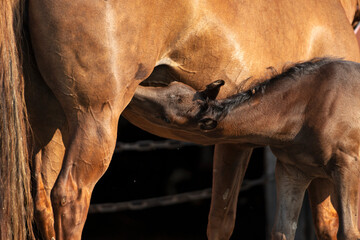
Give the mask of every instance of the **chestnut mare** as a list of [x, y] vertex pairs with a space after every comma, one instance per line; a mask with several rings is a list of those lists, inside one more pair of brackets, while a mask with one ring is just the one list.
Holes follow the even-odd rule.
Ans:
[[[148, 78], [151, 83], [172, 79], [179, 80], [196, 89], [202, 89], [214, 79], [224, 79], [227, 83], [220, 93], [220, 97], [227, 97], [252, 84], [268, 65], [278, 67], [289, 61], [298, 61], [318, 56], [331, 55], [359, 61], [359, 49], [350, 23], [355, 13], [356, 1], [329, 0], [269, 1], [262, 0], [228, 1], [213, 0], [201, 1], [139, 1], [106, 1], [66, 0], [51, 1], [37, 0], [0, 0], [0, 34], [1, 128], [0, 233], [2, 239], [22, 239], [31, 234], [32, 203], [30, 189], [26, 132], [28, 118], [35, 141], [30, 152], [34, 154], [32, 166], [35, 214], [37, 225], [44, 239], [80, 239], [94, 186], [107, 169], [115, 146], [118, 118], [131, 100], [139, 83]], [[209, 239], [228, 239], [233, 230], [237, 193], [253, 148], [239, 144], [217, 144], [214, 158], [214, 186], [207, 234]], [[126, 117], [135, 124], [148, 131], [164, 137], [210, 144], [210, 139], [200, 131], [189, 132], [153, 124], [144, 117], [128, 110]], [[327, 196], [328, 192], [319, 182], [313, 181], [310, 189], [318, 222], [318, 232], [331, 235], [333, 222], [322, 221], [334, 211]], [[223, 200], [224, 189], [230, 189], [228, 198]], [[24, 91], [24, 77], [27, 85]], [[250, 76], [255, 77], [244, 82]]]
[[[182, 83], [175, 83], [163, 88], [149, 88], [144, 91], [139, 89], [133, 99], [147, 100], [148, 107], [155, 107], [158, 111], [150, 113], [156, 118], [159, 112], [164, 125], [176, 125], [188, 130], [202, 129], [204, 136], [214, 139], [214, 143], [238, 143], [258, 147], [269, 145], [278, 159], [276, 167], [277, 202], [276, 216], [271, 239], [294, 240], [299, 215], [305, 191], [313, 179], [321, 178], [334, 184], [334, 190], [330, 196], [339, 216], [339, 227], [336, 239], [356, 240], [360, 239], [360, 234], [357, 227], [358, 199], [358, 180], [360, 176], [360, 112], [353, 108], [354, 103], [360, 103], [360, 63], [324, 58], [297, 64], [278, 75], [235, 95], [219, 100], [214, 99], [225, 81], [219, 80], [209, 85], [205, 91], [199, 92]], [[132, 107], [140, 109], [144, 106], [136, 101]]]

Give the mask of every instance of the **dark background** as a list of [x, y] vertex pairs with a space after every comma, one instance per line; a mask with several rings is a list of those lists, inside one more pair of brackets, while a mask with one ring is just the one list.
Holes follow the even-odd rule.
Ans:
[[[188, 146], [172, 150], [166, 149], [142, 152], [134, 151], [126, 151], [114, 154], [110, 167], [95, 187], [91, 203], [102, 203], [127, 201], [150, 198], [203, 189], [211, 187], [212, 177], [212, 160], [213, 146]], [[97, 214], [89, 214], [83, 233], [83, 240], [103, 239], [149, 240], [156, 239], [206, 239], [206, 230], [207, 220], [210, 204], [210, 198], [176, 205], [132, 211], [130, 210], [112, 213]], [[236, 225], [232, 239], [265, 239], [266, 232], [264, 190], [261, 185], [240, 193], [239, 198]], [[145, 132], [127, 122], [122, 117], [119, 124], [118, 142], [135, 142], [141, 140], [163, 140], [163, 139]], [[245, 178], [249, 180], [260, 178], [263, 174], [263, 149], [256, 149], [252, 157]]]

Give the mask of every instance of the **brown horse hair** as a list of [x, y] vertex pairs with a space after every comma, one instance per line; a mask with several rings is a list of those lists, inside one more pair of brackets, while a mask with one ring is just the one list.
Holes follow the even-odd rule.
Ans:
[[0, 160], [0, 239], [17, 239], [21, 240], [26, 239], [34, 239], [32, 226], [33, 212], [33, 204], [31, 194], [29, 160], [27, 141], [28, 122], [24, 96], [24, 77], [22, 67], [22, 55], [21, 40], [23, 36], [23, 15], [25, 4], [25, 0], [0, 0], [0, 82], [1, 86], [0, 91], [0, 133], [1, 145], [0, 149], [1, 153]]

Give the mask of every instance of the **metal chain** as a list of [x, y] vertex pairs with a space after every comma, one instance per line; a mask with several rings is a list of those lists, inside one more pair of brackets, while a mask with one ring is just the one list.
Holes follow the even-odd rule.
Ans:
[[[141, 210], [154, 207], [173, 205], [187, 202], [208, 199], [211, 197], [211, 188], [207, 188], [202, 190], [172, 195], [154, 198], [138, 200], [129, 201], [125, 202], [111, 203], [93, 204], [90, 206], [89, 213], [104, 213], [117, 212], [127, 210]], [[245, 191], [253, 187], [264, 184], [269, 181], [273, 181], [274, 177], [265, 175], [259, 179], [253, 180], [244, 181], [240, 191]]]
[[175, 140], [167, 140], [157, 141], [145, 140], [143, 141], [139, 141], [132, 143], [117, 142], [115, 150], [116, 153], [124, 151], [149, 151], [159, 149], [178, 149], [182, 147], [193, 146], [200, 146], [198, 145], [193, 143], [177, 141]]
[[[208, 199], [211, 197], [211, 188], [207, 188], [202, 190], [172, 195], [146, 199], [129, 201], [125, 202], [112, 203], [90, 204], [89, 213], [102, 213], [117, 212], [127, 210], [140, 210], [155, 207], [173, 205], [193, 201]], [[123, 151], [149, 151], [159, 149], [178, 149], [182, 147], [193, 146], [199, 146], [197, 144], [172, 140], [153, 141], [149, 140], [145, 140], [143, 141], [139, 141], [132, 143], [117, 142], [115, 150], [116, 154]], [[245, 191], [253, 187], [264, 184], [271, 181], [274, 181], [274, 176], [263, 175], [261, 178], [254, 180], [244, 180], [240, 191]]]

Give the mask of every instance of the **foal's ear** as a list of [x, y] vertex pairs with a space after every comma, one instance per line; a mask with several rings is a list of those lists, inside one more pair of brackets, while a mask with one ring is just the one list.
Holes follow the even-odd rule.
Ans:
[[217, 121], [210, 118], [204, 118], [200, 120], [198, 124], [201, 130], [211, 130], [215, 128], [216, 128], [217, 124]]
[[215, 100], [220, 90], [220, 87], [224, 85], [225, 83], [225, 81], [223, 80], [217, 80], [207, 85], [205, 90], [200, 92], [201, 96], [206, 99]]

